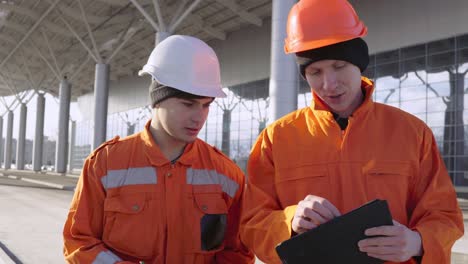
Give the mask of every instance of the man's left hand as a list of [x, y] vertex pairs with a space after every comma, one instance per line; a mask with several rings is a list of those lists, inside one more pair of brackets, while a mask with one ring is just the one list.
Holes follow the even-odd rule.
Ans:
[[422, 241], [419, 233], [410, 229], [394, 220], [393, 219], [394, 226], [383, 226], [371, 228], [365, 230], [365, 235], [370, 236], [380, 236], [371, 238], [364, 239], [358, 242], [359, 249], [372, 257], [387, 261], [398, 262], [403, 262], [408, 260], [414, 256], [422, 256]]

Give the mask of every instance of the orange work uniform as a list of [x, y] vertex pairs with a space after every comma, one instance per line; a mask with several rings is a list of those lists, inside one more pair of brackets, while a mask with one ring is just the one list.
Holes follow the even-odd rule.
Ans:
[[64, 228], [64, 255], [68, 263], [238, 263], [254, 263], [254, 257], [241, 243], [238, 235], [240, 211], [240, 202], [244, 188], [244, 175], [234, 163], [214, 148], [199, 139], [187, 145], [181, 157], [174, 163], [167, 160], [153, 140], [148, 123], [143, 132], [121, 139], [117, 137], [101, 146], [88, 157], [84, 165]]
[[[244, 197], [244, 206], [241, 224], [241, 239], [265, 263], [280, 263], [274, 247], [279, 243], [291, 237], [291, 224], [298, 202], [310, 194], [326, 198], [339, 209], [341, 213], [345, 213], [371, 200], [378, 198], [387, 200], [394, 219], [421, 234], [424, 253], [421, 263], [448, 264], [452, 245], [463, 233], [463, 224], [462, 215], [456, 199], [456, 193], [442, 161], [432, 132], [421, 120], [396, 108], [373, 102], [371, 98], [374, 87], [371, 81], [363, 77], [361, 86], [366, 95], [364, 101], [349, 118], [348, 127], [342, 131], [327, 106], [314, 94], [312, 105], [289, 114], [275, 122], [262, 132], [253, 147], [248, 164], [248, 182]], [[414, 263], [415, 259], [407, 262]]]

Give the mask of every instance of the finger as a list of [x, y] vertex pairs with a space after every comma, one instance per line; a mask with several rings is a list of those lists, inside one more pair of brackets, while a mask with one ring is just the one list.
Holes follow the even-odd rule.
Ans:
[[326, 222], [330, 219], [326, 219], [312, 209], [310, 208], [305, 208], [303, 214], [304, 212], [304, 217], [308, 218], [312, 222], [318, 225]]
[[313, 200], [315, 201], [304, 201], [304, 204], [305, 208], [308, 208], [314, 211], [321, 216], [321, 217], [326, 219], [327, 221], [333, 219], [334, 217], [333, 213], [321, 203], [323, 202], [321, 201]]
[[299, 218], [297, 221], [297, 225], [298, 229], [309, 230], [314, 228], [318, 226], [312, 222], [309, 221], [303, 218]]
[[402, 235], [406, 227], [402, 226], [383, 226], [371, 228], [365, 230], [365, 235], [370, 236], [376, 236], [380, 235], [385, 236], [395, 236]]
[[391, 237], [380, 237], [370, 238], [364, 239], [358, 242], [358, 246], [361, 247], [375, 247], [388, 246], [392, 246], [399, 245], [401, 240], [399, 237], [389, 236]]
[[341, 215], [341, 213], [339, 211], [332, 203], [325, 199], [323, 203], [324, 206], [331, 212], [334, 217], [337, 217]]
[[308, 205], [306, 206], [313, 209], [318, 212], [325, 218], [329, 220], [333, 219], [333, 218], [338, 216], [341, 215], [338, 209], [330, 202], [326, 199], [325, 198], [312, 195], [308, 195], [304, 200]]
[[367, 247], [359, 248], [360, 251], [363, 252], [370, 254], [382, 255], [386, 255], [397, 254], [399, 250], [395, 247], [391, 246], [369, 246], [371, 247]]

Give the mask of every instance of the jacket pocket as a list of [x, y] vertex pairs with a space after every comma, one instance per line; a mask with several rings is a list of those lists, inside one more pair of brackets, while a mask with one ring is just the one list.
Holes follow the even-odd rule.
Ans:
[[406, 161], [377, 161], [371, 165], [365, 166], [363, 173], [366, 176], [368, 196], [369, 200], [378, 198], [387, 200], [391, 209], [393, 218], [397, 219], [403, 223], [406, 222], [406, 203], [410, 190], [410, 184], [412, 183], [413, 173], [411, 167], [411, 163]]
[[285, 207], [294, 204], [296, 204], [310, 194], [322, 197], [329, 199], [330, 193], [330, 179], [329, 179], [326, 165], [302, 165], [302, 166], [279, 169], [275, 179], [276, 189], [282, 206]]
[[213, 184], [208, 185], [193, 185], [191, 194], [189, 192], [188, 202], [191, 206], [187, 207], [192, 209], [191, 215], [192, 217], [187, 224], [187, 230], [191, 229], [190, 233], [193, 234], [191, 245], [188, 247], [190, 252], [194, 252], [206, 254], [211, 254], [221, 250], [224, 248], [223, 243], [227, 226], [227, 215], [228, 211], [226, 203], [223, 196], [221, 186]]
[[105, 199], [104, 204], [104, 223], [103, 240], [109, 247], [113, 248], [122, 253], [139, 258], [149, 258], [154, 256], [155, 244], [158, 237], [159, 225], [159, 219], [154, 219], [157, 215], [155, 209], [160, 208], [157, 199], [153, 199], [147, 200], [145, 193], [138, 193], [134, 194], [127, 194], [123, 196], [119, 196]]

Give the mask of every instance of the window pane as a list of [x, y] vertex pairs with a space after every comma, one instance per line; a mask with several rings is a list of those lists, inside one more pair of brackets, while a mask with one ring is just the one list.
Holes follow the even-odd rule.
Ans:
[[417, 72], [412, 72], [404, 74], [400, 79], [401, 81], [401, 86], [404, 87], [417, 86], [426, 84], [427, 75], [425, 71], [419, 71]]
[[454, 38], [448, 38], [450, 39], [446, 39], [430, 42], [427, 44], [428, 54], [438, 53], [440, 52], [449, 51], [453, 50], [455, 46], [454, 45], [455, 43]]
[[418, 57], [422, 57], [425, 56], [426, 50], [426, 45], [424, 44], [419, 44], [421, 45], [416, 45], [408, 47], [402, 48], [401, 51], [401, 59], [404, 60]]
[[398, 89], [392, 89], [390, 90], [376, 90], [375, 93], [375, 101], [378, 102], [387, 104], [391, 103], [395, 103], [398, 102], [399, 98]]
[[398, 76], [399, 74], [399, 67], [398, 63], [392, 63], [388, 64], [376, 65], [376, 70], [375, 75], [376, 73], [376, 78], [379, 78], [389, 76]]
[[428, 56], [427, 67], [428, 72], [439, 72], [444, 70], [443, 66], [444, 67], [449, 66], [453, 66], [455, 63], [455, 53], [453, 51], [449, 52], [441, 53], [437, 54]]
[[432, 83], [447, 82], [449, 81], [449, 75], [448, 71], [440, 71], [436, 73], [430, 73], [427, 75], [427, 79], [428, 83]]
[[446, 97], [450, 96], [450, 83], [448, 82], [440, 82], [436, 83], [430, 83], [428, 87], [428, 97]]
[[458, 36], [456, 37], [457, 41], [457, 48], [459, 49], [463, 48], [468, 47], [468, 34], [466, 34], [464, 35]]
[[426, 86], [424, 85], [419, 85], [421, 86], [402, 87], [401, 90], [401, 100], [404, 101], [412, 100], [417, 99], [425, 99], [426, 97]]
[[391, 77], [382, 77], [384, 78], [379, 78], [375, 80], [376, 88], [377, 89], [382, 91], [383, 90], [395, 89], [399, 89], [400, 83], [399, 79], [398, 79]]
[[374, 67], [375, 66], [375, 62], [376, 56], [374, 55], [370, 55], [369, 58], [369, 65], [370, 67]]
[[[427, 125], [431, 127], [444, 127], [445, 113], [446, 112], [433, 112], [427, 114]], [[443, 136], [443, 133], [442, 134]]]
[[376, 54], [376, 63], [377, 65], [384, 64], [392, 62], [397, 62], [399, 59], [399, 52], [398, 50], [395, 50], [391, 51], [383, 52]]
[[406, 60], [401, 62], [400, 65], [400, 71], [401, 73], [405, 73], [417, 71], [422, 71], [426, 69], [426, 61], [424, 57], [420, 57], [422, 58], [418, 58]]
[[416, 100], [402, 101], [401, 104], [401, 109], [409, 113], [414, 114], [422, 114], [426, 112], [426, 100], [422, 99], [424, 100]]

